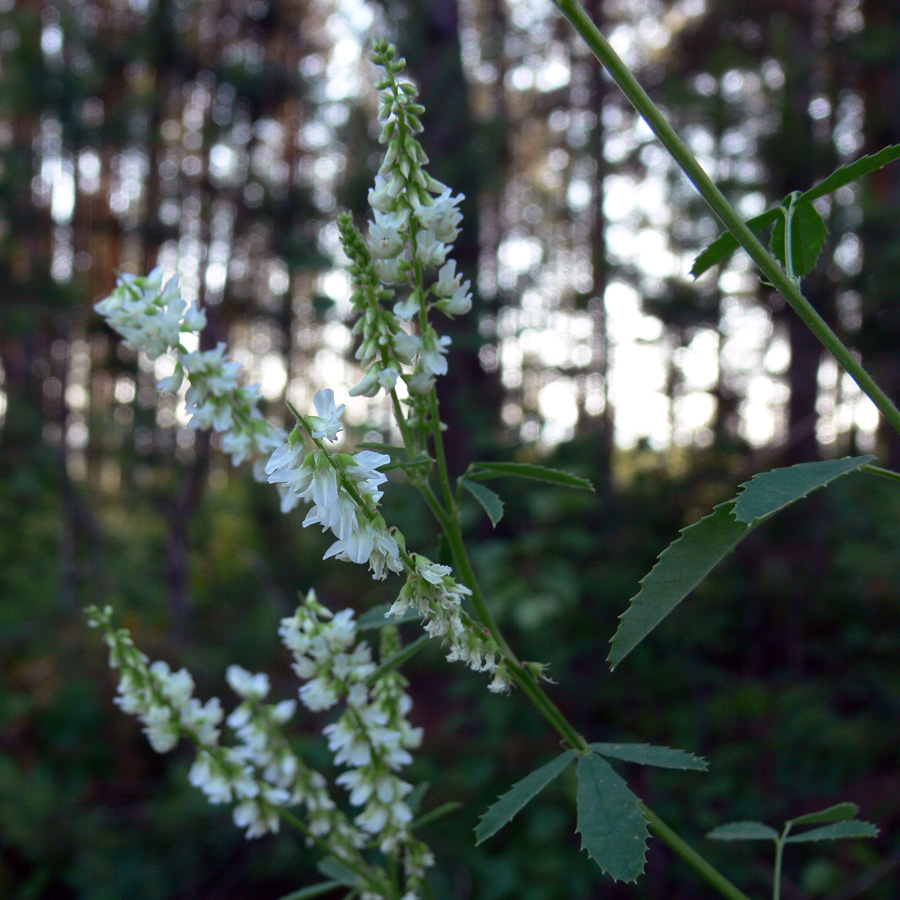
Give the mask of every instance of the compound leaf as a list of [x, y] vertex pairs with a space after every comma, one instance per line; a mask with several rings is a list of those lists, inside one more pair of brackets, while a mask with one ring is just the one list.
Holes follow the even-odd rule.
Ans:
[[[821, 215], [811, 202], [796, 200], [793, 205], [791, 236], [791, 246], [793, 271], [796, 276], [806, 275], [814, 267], [821, 251], [828, 233], [828, 229]], [[770, 245], [773, 252], [782, 265], [786, 265], [785, 215], [779, 215], [772, 233]]]
[[765, 824], [753, 821], [743, 821], [730, 823], [715, 828], [706, 835], [708, 839], [728, 841], [734, 840], [738, 841], [761, 840], [778, 840], [779, 834], [776, 830]]
[[[844, 186], [900, 158], [900, 144], [889, 146], [874, 154], [865, 156], [854, 162], [838, 169], [813, 188], [799, 195], [797, 203], [810, 204], [814, 200], [827, 195]], [[697, 278], [711, 267], [724, 261], [740, 246], [730, 231], [726, 231], [714, 241], [695, 258], [690, 274]], [[750, 230], [757, 233], [782, 217], [777, 208], [773, 208], [747, 221], [746, 224]], [[795, 274], [804, 274], [797, 267], [795, 258]]]
[[503, 502], [495, 492], [481, 484], [469, 480], [464, 478], [461, 481], [462, 486], [466, 488], [483, 508], [487, 514], [494, 528], [502, 517], [504, 505]]
[[594, 487], [590, 481], [566, 472], [548, 467], [526, 463], [506, 462], [478, 462], [472, 464], [465, 478], [473, 480], [481, 480], [498, 477], [515, 477], [552, 483], [577, 489], [595, 491]]
[[484, 814], [475, 830], [476, 844], [480, 844], [498, 831], [506, 824], [539, 793], [570, 765], [577, 754], [573, 749], [565, 752], [548, 763], [523, 778], [493, 804]]
[[641, 589], [630, 601], [629, 606], [620, 617], [620, 624], [613, 638], [607, 661], [613, 669], [677, 606], [736, 545], [751, 528], [745, 523], [736, 521], [732, 513], [736, 503], [732, 500], [716, 506], [711, 514], [682, 530], [679, 537], [663, 552], [652, 569], [641, 581]]
[[594, 753], [580, 757], [576, 770], [578, 780], [577, 803], [577, 831], [582, 835], [582, 847], [603, 871], [615, 879], [628, 882], [636, 881], [643, 871], [646, 855], [647, 825], [639, 806], [638, 799], [607, 762]]
[[705, 771], [708, 767], [707, 760], [679, 749], [641, 744], [591, 743], [590, 748], [598, 755], [644, 765], [674, 769]]
[[819, 462], [805, 463], [757, 474], [748, 482], [741, 485], [741, 491], [735, 501], [734, 516], [740, 522], [756, 525], [764, 518], [805, 497], [813, 491], [826, 485], [837, 478], [873, 461], [876, 457], [868, 455]]
[[865, 156], [848, 165], [842, 166], [818, 184], [800, 196], [799, 201], [810, 201], [826, 195], [900, 158], [900, 144], [889, 146], [874, 154]]
[[659, 624], [754, 527], [767, 517], [841, 476], [871, 462], [875, 457], [866, 456], [801, 464], [756, 475], [751, 481], [742, 484], [737, 499], [717, 505], [711, 514], [682, 530], [679, 537], [663, 552], [650, 572], [642, 579], [640, 591], [631, 599], [628, 607], [620, 617], [620, 624], [612, 640], [608, 661], [612, 669]]
[[816, 812], [806, 814], [790, 820], [788, 824], [792, 826], [817, 824], [841, 821], [851, 819], [855, 816], [859, 809], [858, 805], [851, 802], [843, 802]]
[[786, 843], [801, 843], [828, 840], [856, 838], [876, 838], [879, 832], [877, 827], [871, 823], [855, 820], [837, 822], [799, 834], [791, 835], [786, 838]]

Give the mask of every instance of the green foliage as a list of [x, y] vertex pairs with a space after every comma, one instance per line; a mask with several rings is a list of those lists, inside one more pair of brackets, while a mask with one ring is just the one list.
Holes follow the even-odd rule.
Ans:
[[519, 781], [484, 813], [475, 832], [478, 844], [492, 836], [511, 820], [538, 794], [567, 768], [575, 760], [577, 753], [573, 750], [565, 752]]
[[[770, 248], [791, 276], [801, 276], [810, 272], [815, 265], [821, 252], [828, 233], [828, 229], [821, 215], [811, 202], [799, 202], [799, 194], [794, 193], [784, 200], [770, 238]], [[785, 235], [790, 234], [790, 259]]]
[[[838, 169], [813, 188], [801, 194], [789, 195], [782, 204], [748, 220], [745, 225], [755, 234], [772, 224], [776, 225], [772, 238], [772, 248], [781, 263], [786, 263], [783, 210], [792, 204], [799, 218], [793, 223], [798, 230], [791, 238], [795, 256], [794, 270], [797, 275], [804, 274], [812, 269], [821, 250], [827, 230], [821, 217], [812, 205], [812, 201], [827, 195], [900, 158], [900, 145], [892, 145]], [[713, 266], [726, 261], [740, 244], [730, 232], [725, 232], [696, 257], [691, 269], [691, 275], [698, 277]]]
[[762, 823], [751, 821], [729, 823], [725, 825], [719, 826], [708, 833], [707, 837], [714, 840], [731, 841], [777, 840], [780, 834], [774, 829]]
[[874, 457], [864, 457], [802, 464], [757, 475], [749, 482], [743, 484], [737, 499], [719, 504], [711, 514], [682, 530], [680, 537], [661, 554], [657, 563], [641, 582], [641, 590], [631, 599], [629, 607], [620, 617], [620, 625], [613, 638], [608, 661], [614, 669], [709, 573], [744, 537], [764, 519], [839, 477], [869, 463]]
[[705, 771], [708, 767], [706, 760], [679, 749], [641, 744], [591, 743], [590, 747], [594, 752], [601, 756], [644, 765], [672, 769]]
[[593, 752], [580, 757], [576, 769], [578, 781], [577, 806], [578, 819], [577, 830], [582, 838], [582, 847], [601, 869], [616, 880], [628, 882], [636, 881], [644, 869], [648, 832], [638, 799], [607, 762]]
[[459, 483], [472, 495], [484, 510], [494, 527], [503, 518], [504, 504], [500, 497], [493, 491], [477, 482], [472, 481], [467, 478], [462, 478]]
[[477, 462], [471, 464], [465, 476], [468, 480], [483, 480], [500, 477], [514, 477], [542, 482], [547, 482], [581, 490], [594, 491], [594, 487], [589, 480], [559, 470], [544, 466], [526, 463], [506, 462]]

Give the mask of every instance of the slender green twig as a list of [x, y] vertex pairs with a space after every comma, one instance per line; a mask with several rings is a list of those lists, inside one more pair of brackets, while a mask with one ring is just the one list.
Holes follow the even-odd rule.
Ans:
[[873, 402], [895, 431], [900, 432], [900, 411], [882, 390], [802, 294], [797, 285], [759, 241], [708, 175], [579, 3], [575, 0], [554, 0], [557, 6], [578, 32], [637, 111], [644, 119], [716, 215], [759, 267], [768, 281], [775, 287], [818, 339]]
[[787, 837], [791, 829], [792, 824], [789, 820], [785, 825], [782, 833], [779, 838], [775, 840], [775, 855], [773, 881], [772, 900], [780, 900], [783, 853]]
[[734, 885], [686, 842], [641, 801], [639, 801], [640, 808], [651, 830], [695, 871], [728, 900], [750, 900], [747, 896]]
[[860, 467], [860, 471], [875, 475], [896, 481], [900, 481], [900, 473], [880, 467], [872, 465], [864, 465]]

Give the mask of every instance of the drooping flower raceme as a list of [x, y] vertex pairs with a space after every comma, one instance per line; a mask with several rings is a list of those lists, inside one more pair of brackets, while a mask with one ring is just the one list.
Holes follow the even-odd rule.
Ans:
[[134, 644], [128, 631], [111, 627], [111, 608], [89, 610], [91, 626], [103, 629], [110, 652], [110, 666], [121, 669], [117, 705], [140, 719], [153, 749], [161, 753], [169, 752], [184, 737], [197, 746], [197, 755], [188, 779], [205, 793], [211, 804], [235, 803], [234, 820], [251, 838], [279, 830], [278, 808], [305, 804], [310, 814], [312, 830], [324, 833], [333, 831], [342, 836], [342, 842], [352, 847], [354, 830], [342, 817], [329, 795], [323, 776], [307, 768], [291, 750], [280, 729], [294, 713], [293, 701], [267, 706], [262, 701], [269, 689], [266, 676], [253, 676], [233, 666], [228, 679], [244, 701], [228, 718], [228, 724], [237, 731], [240, 742], [235, 747], [220, 744], [223, 710], [218, 697], [201, 704], [193, 695], [194, 681], [185, 669], [173, 673], [165, 662], [151, 662]]
[[[362, 337], [356, 357], [367, 368], [364, 377], [351, 391], [351, 395], [375, 396], [381, 389], [392, 390], [399, 376], [406, 382], [415, 414], [416, 397], [430, 392], [436, 377], [447, 372], [445, 355], [451, 338], [438, 335], [426, 313], [434, 307], [450, 317], [468, 312], [471, 307], [470, 283], [456, 274], [456, 261], [449, 259], [462, 217], [458, 207], [463, 198], [432, 177], [423, 167], [429, 161], [416, 136], [423, 129], [419, 117], [425, 109], [417, 101], [416, 87], [398, 77], [405, 64], [386, 41], [377, 41], [372, 59], [385, 73], [376, 86], [380, 94], [381, 142], [387, 149], [368, 197], [372, 215], [366, 240], [346, 214], [339, 218], [340, 239], [350, 262], [350, 273], [355, 289], [351, 299], [359, 319], [353, 331]], [[437, 270], [437, 280], [427, 285], [427, 275]], [[406, 331], [407, 322], [416, 332]]]
[[471, 595], [470, 589], [456, 581], [449, 566], [434, 563], [420, 554], [412, 554], [414, 565], [397, 599], [385, 615], [399, 618], [410, 608], [422, 615], [424, 629], [432, 637], [440, 637], [449, 648], [448, 661], [460, 661], [474, 670], [491, 673], [492, 679], [488, 686], [492, 692], [503, 692], [509, 689], [511, 682], [508, 670], [497, 643], [489, 632], [477, 625], [464, 611], [462, 605], [463, 599]]
[[[333, 615], [310, 593], [294, 615], [281, 621], [280, 635], [294, 657], [294, 670], [303, 682], [298, 696], [310, 711], [325, 711], [342, 702], [348, 706], [337, 721], [323, 729], [337, 764], [346, 770], [335, 781], [348, 789], [351, 806], [361, 808], [352, 822], [332, 800], [324, 775], [307, 767], [291, 748], [282, 728], [294, 716], [296, 701], [264, 702], [270, 690], [269, 678], [232, 664], [227, 671], [227, 681], [241, 701], [225, 721], [238, 738], [232, 747], [221, 743], [222, 705], [216, 697], [203, 704], [193, 696], [194, 682], [187, 670], [172, 672], [164, 662], [151, 662], [135, 647], [128, 631], [111, 626], [111, 608], [88, 610], [91, 625], [104, 631], [112, 666], [121, 670], [118, 705], [143, 721], [150, 744], [158, 753], [170, 752], [183, 737], [196, 744], [197, 754], [188, 778], [214, 804], [233, 803], [233, 819], [250, 839], [280, 830], [279, 809], [305, 808], [305, 832], [354, 871], [365, 873], [358, 887], [372, 900], [382, 900], [391, 894], [387, 872], [363, 858], [360, 851], [374, 840], [381, 851], [403, 862], [407, 897], [415, 898], [426, 868], [433, 864], [432, 853], [408, 830], [412, 814], [405, 800], [412, 787], [396, 773], [411, 761], [410, 751], [421, 743], [421, 729], [413, 728], [406, 717], [412, 706], [402, 676], [392, 670], [369, 686], [368, 681], [376, 669], [368, 643], [357, 641], [356, 625], [351, 609]], [[387, 628], [381, 654], [383, 659], [400, 649], [395, 633]]]
[[284, 433], [266, 421], [259, 409], [259, 386], [239, 384], [243, 365], [226, 357], [224, 342], [212, 350], [187, 352], [180, 341], [183, 333], [195, 335], [206, 326], [206, 315], [194, 305], [188, 306], [182, 297], [177, 276], [171, 278], [163, 287], [161, 267], [157, 267], [147, 276], [121, 275], [112, 293], [94, 307], [124, 339], [127, 347], [145, 353], [154, 360], [169, 351], [176, 357], [175, 369], [172, 375], [159, 382], [159, 389], [178, 391], [187, 377], [189, 386], [185, 397], [190, 427], [196, 429], [212, 429], [222, 435], [222, 449], [231, 456], [233, 466], [237, 465], [254, 455], [268, 455], [284, 441]]
[[[408, 880], [415, 882], [432, 862], [431, 854], [408, 830], [413, 816], [406, 799], [413, 787], [399, 777], [399, 771], [411, 762], [410, 750], [421, 745], [422, 730], [411, 727], [406, 717], [413, 704], [403, 689], [406, 680], [396, 671], [387, 672], [372, 685], [368, 684], [376, 668], [367, 642], [357, 642], [356, 625], [351, 609], [334, 614], [320, 604], [312, 590], [293, 616], [282, 620], [279, 634], [294, 656], [294, 671], [305, 683], [298, 692], [301, 702], [312, 711], [327, 710], [343, 701], [347, 707], [337, 720], [323, 729], [336, 763], [346, 769], [335, 781], [348, 790], [351, 804], [361, 808], [353, 823], [376, 839], [379, 849], [386, 854], [402, 852]], [[384, 630], [380, 656], [384, 659], [400, 649], [399, 641], [389, 628]]]
[[[265, 469], [269, 482], [279, 487], [282, 511], [287, 512], [301, 501], [313, 504], [302, 525], [320, 524], [325, 531], [331, 530], [336, 539], [324, 556], [368, 565], [376, 579], [383, 579], [388, 571], [401, 572], [403, 568], [397, 539], [388, 529], [376, 506], [383, 495], [380, 486], [388, 479], [379, 469], [391, 462], [388, 455], [367, 450], [352, 454], [328, 452], [317, 445], [307, 451], [301, 434], [297, 430], [271, 455]], [[336, 408], [332, 390], [323, 390], [316, 393], [315, 402], [319, 416], [311, 416], [304, 420], [310, 437], [335, 441], [342, 426], [340, 420], [344, 405]]]

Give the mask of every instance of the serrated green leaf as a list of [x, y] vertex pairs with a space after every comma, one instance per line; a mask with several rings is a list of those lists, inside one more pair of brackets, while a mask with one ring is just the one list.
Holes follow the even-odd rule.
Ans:
[[499, 477], [515, 477], [552, 483], [572, 488], [591, 491], [595, 490], [593, 484], [588, 480], [563, 471], [543, 466], [524, 463], [507, 462], [487, 463], [477, 462], [472, 464], [465, 478], [473, 480], [483, 480]]
[[679, 749], [642, 744], [591, 743], [590, 748], [601, 756], [644, 765], [673, 769], [705, 771], [708, 767], [707, 760]]
[[324, 875], [338, 882], [339, 885], [355, 887], [360, 877], [355, 873], [340, 860], [332, 855], [321, 860], [317, 864], [317, 869]]
[[638, 799], [606, 761], [593, 753], [580, 757], [576, 769], [578, 781], [577, 800], [577, 832], [582, 836], [582, 847], [604, 872], [616, 880], [635, 882], [644, 870], [648, 832], [646, 822], [640, 810]]
[[854, 162], [839, 168], [817, 185], [801, 195], [799, 201], [810, 201], [832, 193], [839, 188], [848, 184], [900, 158], [900, 144], [889, 146], [874, 154], [865, 156]]
[[706, 837], [710, 839], [727, 841], [734, 840], [738, 841], [761, 840], [778, 840], [781, 835], [773, 828], [760, 822], [750, 821], [728, 823], [718, 827], [709, 832]]
[[514, 817], [532, 799], [545, 788], [569, 766], [577, 755], [574, 749], [563, 753], [551, 761], [523, 778], [497, 800], [482, 816], [475, 830], [476, 844], [480, 844], [498, 831]]
[[838, 822], [795, 835], [791, 835], [786, 838], [786, 843], [802, 843], [826, 840], [866, 838], [872, 838], [877, 837], [879, 830], [876, 826], [870, 823], [856, 820]]
[[[810, 202], [804, 202], [794, 199], [791, 223], [791, 244], [793, 273], [797, 276], [805, 275], [815, 266], [828, 233], [827, 227], [820, 213]], [[770, 247], [777, 259], [786, 267], [785, 226], [785, 216], [780, 214], [777, 219], [771, 236]]]
[[[727, 260], [738, 248], [740, 244], [730, 231], [726, 231], [714, 241], [695, 258], [690, 273], [695, 278], [700, 276], [711, 267]], [[776, 221], [781, 215], [777, 207], [765, 211], [765, 212], [746, 221], [746, 225], [755, 235]]]
[[[874, 154], [866, 156], [837, 170], [817, 185], [800, 195], [796, 202], [807, 203], [824, 196], [900, 158], [900, 145], [892, 145]], [[731, 233], [726, 231], [715, 240], [695, 258], [690, 273], [693, 277], [698, 277], [713, 266], [726, 260], [740, 245]], [[757, 216], [752, 218], [745, 223], [750, 230], [757, 233], [782, 217], [777, 208], [773, 208]], [[803, 274], [795, 266], [796, 274]]]
[[467, 489], [484, 509], [494, 527], [501, 519], [503, 515], [503, 502], [496, 493], [483, 485], [464, 478], [461, 481], [462, 486]]
[[746, 523], [736, 521], [732, 514], [735, 504], [733, 500], [716, 506], [711, 514], [682, 530], [679, 537], [660, 555], [658, 561], [641, 582], [641, 589], [630, 601], [628, 607], [620, 617], [620, 624], [611, 642], [611, 648], [607, 659], [612, 670], [677, 606], [736, 545], [751, 529]]
[[801, 464], [756, 475], [752, 480], [741, 485], [737, 499], [717, 505], [711, 514], [681, 531], [680, 535], [659, 557], [658, 561], [641, 582], [641, 590], [631, 599], [612, 640], [608, 661], [613, 669], [690, 593], [731, 550], [765, 518], [841, 476], [871, 462], [873, 456]]
[[385, 616], [393, 604], [385, 603], [373, 607], [361, 615], [357, 621], [357, 630], [370, 630], [379, 629], [389, 625], [397, 625], [417, 621], [421, 618], [420, 614], [411, 608], [407, 608], [399, 618]]
[[750, 481], [743, 484], [735, 502], [734, 514], [737, 521], [755, 525], [762, 519], [804, 497], [813, 491], [826, 485], [837, 478], [870, 463], [876, 457], [869, 455], [818, 462], [804, 463], [757, 474]]
[[345, 883], [337, 880], [330, 880], [295, 891], [283, 896], [278, 900], [309, 900], [312, 898], [318, 897], [341, 886], [346, 886]]
[[791, 826], [816, 824], [840, 821], [851, 819], [856, 815], [859, 809], [857, 804], [850, 802], [843, 802], [817, 812], [806, 814], [788, 821]]

